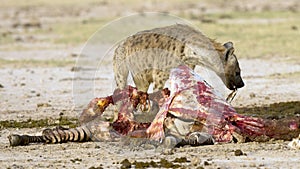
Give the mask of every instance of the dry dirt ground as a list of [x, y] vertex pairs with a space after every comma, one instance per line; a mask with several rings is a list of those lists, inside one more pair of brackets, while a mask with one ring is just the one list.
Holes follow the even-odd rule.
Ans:
[[[125, 141], [120, 143], [110, 142], [69, 143], [54, 145], [33, 145], [18, 147], [10, 147], [7, 137], [10, 133], [19, 134], [40, 134], [45, 127], [26, 128], [6, 127], [0, 126], [0, 168], [116, 168], [125, 167], [176, 168], [296, 168], [300, 168], [300, 151], [291, 149], [287, 146], [288, 142], [277, 140], [273, 140], [266, 143], [259, 143], [255, 142], [239, 144], [224, 144], [208, 146], [175, 148], [171, 150], [165, 150], [160, 147], [156, 148], [151, 145], [132, 146]], [[46, 119], [55, 121], [48, 123], [57, 124], [56, 120], [61, 116], [72, 118], [77, 118], [81, 112], [82, 106], [86, 104], [96, 95], [104, 96], [112, 92], [112, 86], [113, 76], [110, 64], [106, 67], [102, 67], [100, 75], [96, 77], [96, 86], [78, 86], [75, 91], [72, 79], [76, 76], [77, 86], [82, 81], [87, 81], [93, 83], [94, 78], [86, 78], [85, 74], [97, 74], [96, 70], [87, 67], [79, 70], [83, 73], [77, 76], [74, 70], [75, 62], [82, 45], [47, 44], [47, 37], [39, 36], [33, 38], [29, 36], [22, 29], [20, 25], [11, 32], [2, 32], [2, 38], [8, 34], [16, 34], [13, 38], [19, 45], [12, 45], [0, 42], [0, 59], [1, 64], [0, 71], [1, 76], [0, 83], [0, 121], [10, 120], [19, 121]], [[236, 107], [246, 107], [267, 105], [273, 103], [292, 101], [300, 101], [300, 67], [299, 56], [291, 56], [293, 59], [281, 58], [275, 55], [274, 57], [262, 58], [240, 58], [240, 65], [246, 86], [238, 92], [237, 98], [231, 103]], [[19, 18], [40, 14], [43, 18], [43, 24], [50, 23], [64, 19], [59, 17], [63, 12], [58, 9], [44, 7], [36, 11], [38, 14], [34, 13], [29, 7], [12, 7], [5, 9], [5, 5], [0, 12], [3, 21], [0, 25], [0, 28], [11, 28], [16, 21], [13, 15], [18, 15]], [[106, 0], [92, 5], [65, 11], [65, 19], [80, 17], [83, 16], [75, 13], [84, 11], [85, 16], [90, 16], [94, 17], [100, 14], [111, 12], [113, 14], [101, 17], [121, 16], [135, 11], [154, 10], [156, 6], [151, 3], [147, 3], [123, 10], [120, 5], [113, 9], [110, 5], [100, 6], [106, 3]], [[269, 10], [274, 8], [295, 10], [299, 10], [299, 3], [293, 0], [282, 2], [277, 0], [274, 6], [267, 4], [260, 5], [260, 1], [252, 1], [246, 4], [241, 4], [237, 1], [234, 7], [224, 7], [225, 2], [215, 6], [210, 3], [202, 5], [214, 12], [217, 11], [237, 9], [244, 10]], [[192, 11], [192, 6], [184, 5], [177, 9], [176, 4], [172, 12], [184, 11], [185, 7]], [[156, 10], [166, 11], [170, 8], [165, 3]], [[77, 97], [83, 98], [77, 105], [73, 104]], [[96, 91], [89, 95], [91, 88]], [[52, 15], [46, 12], [53, 9]]]

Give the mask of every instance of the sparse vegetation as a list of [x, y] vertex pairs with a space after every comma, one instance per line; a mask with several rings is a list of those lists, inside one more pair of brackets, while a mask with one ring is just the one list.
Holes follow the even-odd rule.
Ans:
[[9, 120], [0, 121], [0, 131], [1, 129], [10, 128], [37, 128], [44, 127], [46, 128], [60, 125], [61, 126], [67, 126], [71, 128], [73, 128], [77, 126], [77, 119], [73, 118], [61, 117], [57, 119], [50, 119], [50, 118], [35, 120], [29, 119], [25, 121], [21, 121]]
[[[237, 113], [270, 119], [292, 118], [300, 115], [298, 90], [300, 55], [300, 4], [298, 0], [247, 1], [233, 0], [175, 0], [169, 1], [147, 0], [143, 1], [131, 0], [1, 0], [0, 7], [0, 70], [2, 74], [0, 82], [0, 101], [1, 113], [0, 127], [1, 167], [6, 168], [89, 168], [118, 168], [122, 167], [147, 168], [253, 168], [270, 168], [270, 166], [277, 168], [299, 168], [299, 151], [289, 149], [286, 142], [279, 140], [271, 140], [266, 143], [253, 142], [240, 144], [235, 143], [195, 147], [183, 147], [161, 152], [159, 147], [153, 151], [155, 145], [140, 146], [135, 139], [128, 139], [118, 142], [90, 142], [77, 144], [73, 143], [54, 145], [34, 145], [17, 148], [10, 147], [7, 138], [9, 134], [23, 133], [27, 134], [34, 133], [42, 128], [53, 128], [59, 125], [66, 127], [74, 127], [78, 125], [77, 110], [70, 97], [87, 102], [93, 97], [91, 88], [82, 81], [87, 80], [91, 81], [94, 69], [86, 59], [86, 54], [81, 55], [79, 51], [94, 33], [100, 28], [111, 21], [137, 12], [142, 18], [144, 12], [160, 12], [181, 17], [198, 27], [206, 35], [220, 42], [233, 41], [236, 49], [235, 53], [239, 59], [244, 58], [241, 63], [246, 85], [238, 94], [233, 103], [237, 106]], [[108, 76], [113, 76], [107, 71], [95, 73], [95, 79], [105, 79], [101, 82], [95, 81], [94, 94], [111, 93], [114, 87]], [[106, 38], [105, 42], [111, 42], [128, 28], [121, 26], [110, 30], [111, 37]], [[73, 74], [82, 73], [82, 77], [78, 76], [80, 88], [73, 88], [71, 81]], [[291, 64], [290, 68], [283, 71], [274, 67], [282, 63]], [[106, 58], [102, 60], [94, 60], [108, 66], [111, 60]], [[83, 58], [82, 65], [74, 65], [78, 55]], [[72, 110], [64, 115], [56, 116], [62, 109], [67, 111]], [[77, 94], [70, 95], [71, 89], [79, 90]], [[142, 20], [135, 20], [136, 25], [142, 25]], [[275, 70], [270, 72], [268, 66]], [[109, 70], [109, 66], [102, 68]], [[271, 63], [266, 66], [264, 62]], [[128, 147], [127, 142], [132, 142]], [[286, 158], [278, 161], [282, 157]], [[84, 77], [89, 74], [88, 78]]]
[[74, 65], [75, 62], [71, 60], [62, 59], [60, 60], [53, 60], [55, 59], [49, 60], [39, 60], [29, 59], [13, 60], [1, 59], [0, 57], [0, 68], [3, 67], [8, 67], [8, 66], [17, 68], [24, 67], [28, 67], [26, 68], [33, 67], [61, 67]]
[[[279, 56], [283, 58], [287, 56], [292, 57], [295, 59], [299, 57], [300, 53], [299, 45], [300, 43], [300, 38], [294, 38], [300, 36], [300, 20], [298, 12], [282, 12], [267, 11], [263, 12], [233, 12], [199, 15], [199, 18], [204, 18], [214, 22], [202, 22], [201, 19], [189, 18], [200, 30], [210, 37], [215, 38], [221, 42], [232, 41], [235, 43], [237, 55], [241, 58], [267, 58], [275, 56]], [[40, 42], [54, 44], [53, 48], [57, 45], [70, 45], [74, 46], [78, 45], [82, 45], [100, 28], [115, 18], [97, 19], [92, 18], [83, 20], [73, 19], [67, 19], [63, 21], [43, 25], [42, 28], [24, 32], [25, 36], [32, 37], [37, 37], [35, 41]], [[22, 45], [13, 38], [13, 33], [1, 38], [0, 44], [12, 44], [16, 45], [15, 48], [20, 48]], [[11, 46], [1, 47], [8, 50]], [[40, 37], [47, 37], [45, 38], [38, 38]]]
[[236, 46], [236, 52], [239, 58], [269, 58], [275, 56], [283, 58], [287, 56], [291, 56], [295, 59], [299, 57], [300, 53], [299, 45], [300, 43], [300, 38], [294, 38], [300, 35], [300, 30], [297, 25], [300, 25], [299, 13], [285, 12], [263, 12], [259, 13], [255, 12], [239, 12], [241, 13], [234, 12], [225, 14], [230, 17], [229, 19], [219, 20], [222, 15], [218, 14], [214, 15], [208, 15], [211, 19], [215, 19], [218, 21], [212, 24], [208, 23], [196, 22], [196, 24], [204, 33], [221, 41], [226, 41], [230, 40], [234, 42]]

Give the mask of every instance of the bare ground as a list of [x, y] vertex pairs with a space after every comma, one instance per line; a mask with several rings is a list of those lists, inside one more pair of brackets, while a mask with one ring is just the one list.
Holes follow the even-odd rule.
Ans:
[[[257, 143], [231, 144], [186, 148], [177, 148], [169, 151], [160, 149], [153, 146], [133, 148], [122, 143], [99, 142], [79, 143], [70, 143], [55, 145], [33, 145], [21, 147], [10, 147], [8, 141], [7, 136], [12, 133], [19, 134], [40, 134], [44, 128], [35, 128], [31, 129], [23, 128], [3, 128], [0, 132], [0, 144], [1, 148], [0, 157], [1, 166], [7, 168], [86, 168], [90, 167], [117, 168], [123, 165], [119, 163], [126, 159], [134, 165], [133, 161], [142, 162], [149, 162], [153, 161], [158, 165], [165, 167], [160, 161], [164, 159], [168, 160], [173, 165], [179, 165], [185, 167], [194, 168], [195, 166], [207, 168], [234, 168], [238, 167], [247, 168], [297, 168], [300, 155], [299, 150], [293, 150], [287, 147], [288, 142], [276, 141], [272, 141], [265, 143]], [[23, 121], [27, 119], [39, 119], [48, 118], [58, 119], [61, 112], [68, 117], [78, 117], [81, 110], [74, 110], [74, 106], [72, 100], [72, 81], [73, 73], [70, 66], [61, 68], [22, 68], [16, 69], [8, 68], [0, 69], [3, 81], [0, 83], [5, 87], [0, 89], [1, 95], [1, 107], [0, 120], [10, 120]], [[242, 59], [240, 62], [243, 69], [246, 87], [238, 92], [238, 96], [232, 103], [240, 107], [259, 105], [265, 105], [276, 102], [295, 101], [300, 101], [299, 95], [296, 91], [300, 91], [299, 80], [299, 73], [296, 77], [292, 76], [283, 76], [286, 74], [294, 74], [300, 72], [300, 65], [282, 62], [278, 63], [271, 60], [250, 60]], [[105, 79], [100, 88], [106, 85], [109, 86], [112, 79]], [[186, 157], [188, 161], [178, 163], [173, 160], [184, 157]], [[241, 150], [243, 155], [235, 155], [235, 152]], [[267, 67], [262, 65], [273, 65]], [[271, 70], [270, 67], [276, 67]]]
[[[12, 133], [19, 134], [40, 134], [44, 128], [0, 128], [0, 160], [1, 168], [112, 168], [116, 168], [128, 166], [136, 167], [141, 166], [159, 167], [163, 168], [180, 166], [186, 168], [293, 168], [299, 168], [300, 151], [291, 149], [287, 146], [288, 142], [272, 140], [266, 143], [259, 143], [255, 142], [239, 144], [226, 144], [209, 146], [176, 148], [172, 150], [164, 150], [160, 147], [156, 148], [151, 145], [145, 145], [138, 147], [128, 145], [123, 142], [103, 142], [69, 143], [54, 145], [34, 145], [19, 147], [9, 147], [7, 136]], [[72, 79], [74, 77], [73, 64], [67, 64], [57, 67], [56, 62], [51, 65], [54, 60], [75, 62], [74, 51], [79, 51], [80, 47], [56, 46], [50, 45], [49, 49], [35, 49], [49, 45], [40, 44], [23, 35], [15, 39], [29, 41], [26, 45], [26, 50], [19, 49], [0, 52], [0, 58], [15, 61], [28, 58], [41, 61], [37, 64], [29, 62], [28, 66], [15, 62], [4, 65], [0, 68], [1, 77], [0, 82], [0, 120], [26, 121], [28, 119], [57, 119], [61, 115], [75, 118], [79, 116], [82, 107], [74, 104], [73, 100], [78, 95], [74, 95]], [[236, 99], [231, 103], [236, 107], [246, 107], [266, 105], [273, 103], [292, 101], [300, 101], [299, 91], [300, 71], [299, 58], [293, 56], [293, 60], [277, 59], [281, 56], [276, 56], [265, 59], [239, 59], [246, 86], [238, 92]], [[111, 92], [111, 86], [112, 76], [106, 76], [112, 74], [110, 66], [102, 68], [106, 77], [98, 77], [98, 84], [95, 88], [95, 95], [105, 95]], [[261, 5], [267, 8], [293, 8], [297, 1], [287, 1], [281, 5], [281, 1], [275, 7], [268, 4]], [[1, 27], [11, 26], [12, 18], [8, 19], [4, 17], [17, 10], [4, 10]], [[82, 94], [85, 99], [80, 104], [84, 105], [95, 96], [85, 95], [89, 89], [82, 87], [76, 92]], [[262, 10], [257, 0], [252, 3], [246, 4], [245, 8]], [[44, 17], [43, 23], [52, 22], [59, 18], [57, 10], [54, 17]], [[154, 8], [146, 5], [145, 7], [136, 6], [127, 12], [149, 8]], [[91, 12], [85, 12], [91, 15], [97, 15], [98, 8], [91, 8]], [[75, 16], [72, 12], [67, 11], [66, 18]], [[168, 10], [166, 6], [162, 5], [160, 10]], [[118, 13], [116, 9], [113, 15], [121, 15], [125, 13]], [[235, 8], [241, 9], [243, 5], [237, 4]], [[42, 8], [38, 13], [44, 13], [46, 9]], [[100, 8], [110, 11], [108, 6]], [[215, 9], [215, 11], [222, 9], [221, 5]], [[6, 44], [2, 44], [1, 48], [7, 48]], [[86, 69], [82, 72], [94, 71]], [[82, 79], [78, 79], [91, 81], [94, 79]], [[81, 9], [75, 9], [78, 11], [86, 11]], [[127, 165], [125, 159], [128, 159]]]

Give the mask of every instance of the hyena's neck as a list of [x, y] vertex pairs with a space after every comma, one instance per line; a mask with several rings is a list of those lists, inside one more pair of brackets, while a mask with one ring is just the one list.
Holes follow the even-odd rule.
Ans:
[[197, 56], [189, 57], [186, 59], [186, 63], [189, 65], [198, 65], [209, 69], [213, 71], [223, 80], [224, 78], [224, 61], [223, 54], [221, 51], [206, 49], [197, 49]]

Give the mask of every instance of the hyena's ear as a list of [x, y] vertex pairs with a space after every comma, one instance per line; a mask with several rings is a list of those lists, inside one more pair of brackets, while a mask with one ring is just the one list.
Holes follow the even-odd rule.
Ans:
[[233, 44], [232, 42], [228, 42], [223, 45], [226, 49], [225, 56], [225, 61], [227, 61], [230, 56], [234, 53], [234, 49]]

